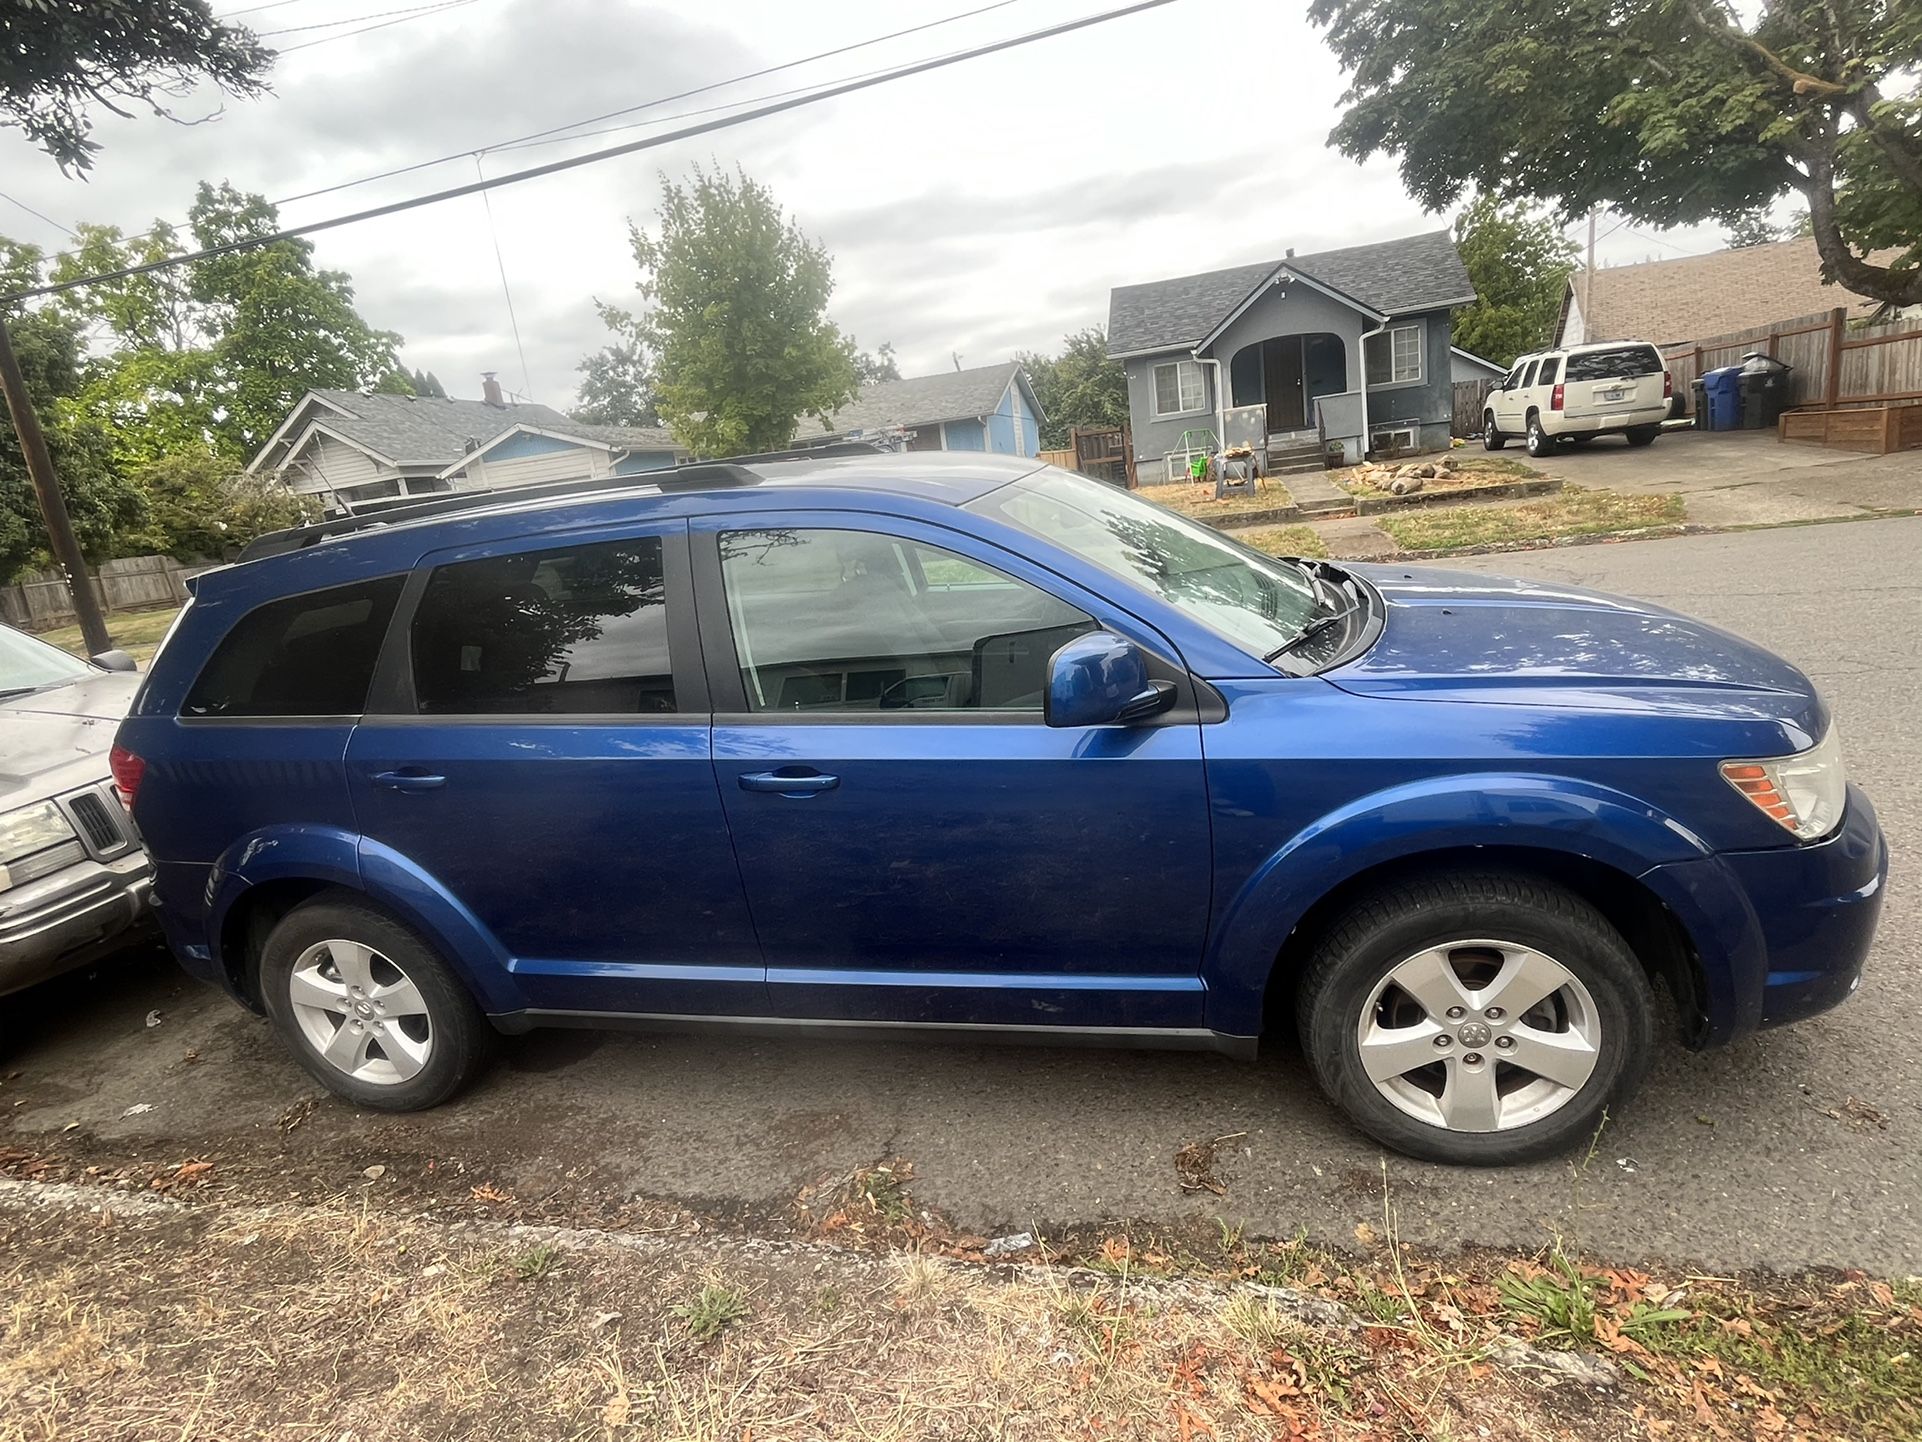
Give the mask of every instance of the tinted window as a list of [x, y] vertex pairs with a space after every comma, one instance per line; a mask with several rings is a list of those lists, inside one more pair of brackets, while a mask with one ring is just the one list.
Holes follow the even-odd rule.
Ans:
[[1665, 368], [1661, 355], [1654, 347], [1646, 344], [1633, 344], [1575, 353], [1568, 357], [1565, 379], [1569, 381], [1590, 381], [1662, 373]]
[[1085, 613], [1027, 584], [937, 547], [872, 533], [832, 530], [765, 530], [723, 534], [720, 543], [729, 614], [749, 708], [754, 711], [1040, 710], [1050, 658], [1068, 640], [1096, 627]]
[[399, 576], [372, 582], [297, 595], [256, 608], [236, 623], [201, 672], [182, 710], [188, 716], [296, 716], [357, 715], [363, 710], [375, 662], [403, 583]]
[[1530, 362], [1525, 371], [1520, 385], [1524, 388], [1531, 386], [1536, 383], [1537, 362]]
[[1501, 384], [1504, 389], [1518, 388], [1521, 382], [1521, 377], [1525, 368], [1525, 363], [1517, 363], [1502, 380]]
[[435, 569], [412, 622], [411, 647], [418, 710], [438, 714], [625, 714], [673, 712], [676, 708], [667, 636], [662, 544], [658, 536], [461, 562]]
[[1538, 379], [1538, 384], [1553, 384], [1558, 378], [1561, 361], [1559, 357], [1550, 357], [1542, 360], [1540, 373]]

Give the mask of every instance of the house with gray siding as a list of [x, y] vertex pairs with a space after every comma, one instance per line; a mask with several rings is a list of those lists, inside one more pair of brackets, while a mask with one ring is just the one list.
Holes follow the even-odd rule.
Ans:
[[1477, 298], [1448, 230], [1277, 260], [1112, 290], [1108, 350], [1126, 372], [1137, 470], [1143, 484], [1178, 479], [1190, 458], [1182, 437], [1199, 432], [1266, 451], [1271, 469], [1311, 465], [1337, 449], [1344, 464], [1359, 461], [1372, 449], [1423, 450], [1449, 445], [1453, 379], [1452, 310]]
[[486, 375], [481, 400], [317, 390], [305, 394], [247, 467], [248, 473], [273, 477], [297, 494], [318, 497], [330, 512], [415, 496], [625, 474], [671, 467], [688, 456], [663, 429], [596, 426], [578, 422], [543, 404], [507, 401], [492, 375]]
[[[1032, 457], [1038, 454], [1041, 411], [1025, 371], [1015, 361], [918, 377], [876, 382], [862, 388], [856, 399], [826, 420], [825, 438], [866, 439], [905, 432], [907, 450], [983, 451]], [[802, 445], [822, 440], [825, 436], [809, 421], [795, 440]]]

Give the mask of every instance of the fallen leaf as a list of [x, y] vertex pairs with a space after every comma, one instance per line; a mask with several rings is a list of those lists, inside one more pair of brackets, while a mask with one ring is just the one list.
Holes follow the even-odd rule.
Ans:
[[1354, 1227], [1354, 1235], [1358, 1243], [1365, 1247], [1373, 1247], [1380, 1241], [1380, 1236], [1368, 1221], [1363, 1220]]

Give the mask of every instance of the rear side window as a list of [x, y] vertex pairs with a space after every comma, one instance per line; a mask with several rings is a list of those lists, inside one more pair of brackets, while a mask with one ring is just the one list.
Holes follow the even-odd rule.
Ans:
[[1549, 357], [1542, 361], [1538, 384], [1552, 384], [1558, 379], [1560, 363], [1560, 357]]
[[209, 717], [307, 716], [359, 715], [364, 709], [375, 663], [402, 587], [403, 577], [390, 578], [293, 596], [258, 607], [242, 618], [222, 641], [198, 677], [183, 707], [182, 715]]
[[1645, 344], [1628, 344], [1572, 354], [1568, 358], [1565, 379], [1569, 381], [1589, 381], [1656, 374], [1661, 374], [1665, 368], [1661, 355], [1653, 346]]
[[558, 550], [543, 550], [449, 564], [434, 570], [415, 615], [410, 636], [418, 711], [441, 714], [635, 714], [675, 712], [676, 702], [668, 644], [662, 538], [648, 536]]

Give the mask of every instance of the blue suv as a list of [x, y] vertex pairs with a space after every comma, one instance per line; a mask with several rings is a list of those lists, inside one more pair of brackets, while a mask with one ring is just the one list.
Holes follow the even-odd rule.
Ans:
[[301, 1064], [338, 1094], [379, 1109], [430, 1107], [476, 1076], [496, 1034], [553, 1024], [1016, 1037], [1211, 1049], [1251, 1057], [1261, 1037], [1292, 1025], [1326, 1092], [1380, 1142], [1427, 1159], [1494, 1164], [1544, 1154], [1585, 1137], [1646, 1069], [1658, 980], [1677, 998], [1691, 1046], [1711, 1046], [1836, 1005], [1856, 988], [1882, 899], [1887, 855], [1870, 803], [1848, 784], [1826, 705], [1796, 668], [1737, 637], [1660, 608], [1574, 589], [1435, 571], [1270, 558], [1115, 487], [1013, 457], [867, 454], [700, 464], [656, 476], [443, 499], [264, 539], [231, 567], [203, 575], [119, 733], [114, 776], [156, 861], [158, 914], [182, 965], [268, 1017]]

